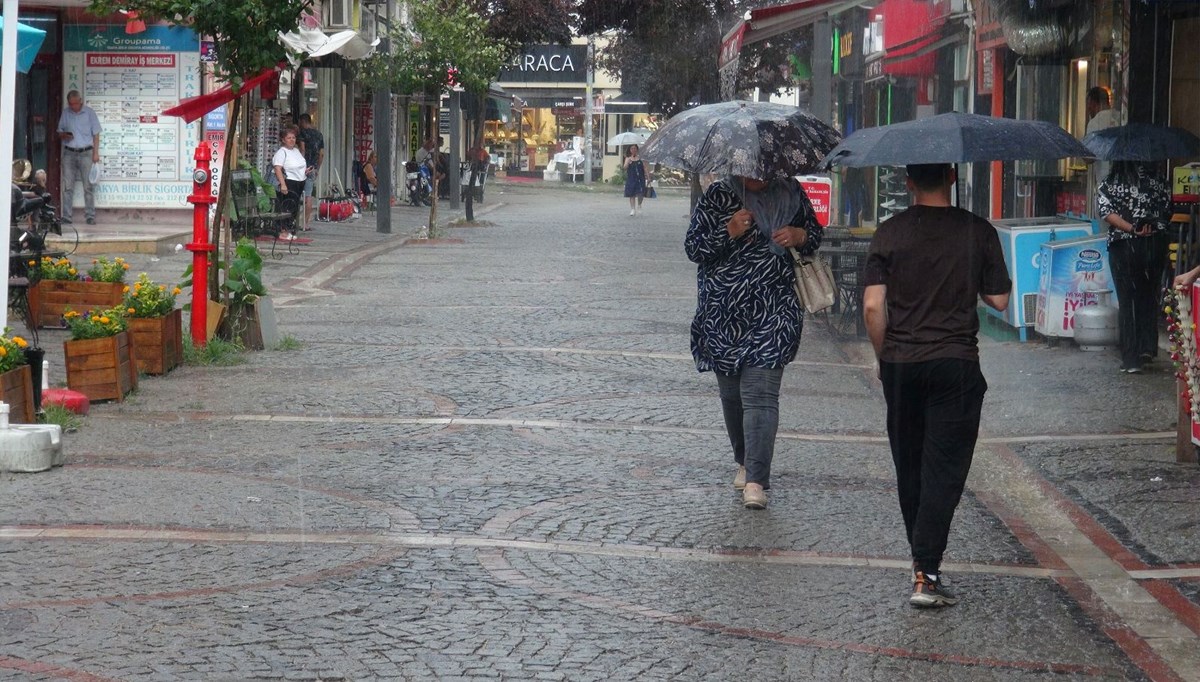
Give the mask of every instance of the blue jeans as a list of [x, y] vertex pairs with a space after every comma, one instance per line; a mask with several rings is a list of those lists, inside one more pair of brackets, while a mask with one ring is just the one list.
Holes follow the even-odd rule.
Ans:
[[746, 467], [746, 483], [759, 483], [765, 490], [770, 488], [770, 472], [778, 424], [778, 398], [784, 368], [772, 369], [745, 366], [739, 374], [727, 375], [716, 373], [726, 429], [732, 446], [736, 463]]

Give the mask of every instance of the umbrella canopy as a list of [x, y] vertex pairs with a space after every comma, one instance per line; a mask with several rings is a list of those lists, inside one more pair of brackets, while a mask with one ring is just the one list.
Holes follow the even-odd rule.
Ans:
[[677, 114], [651, 136], [641, 151], [643, 159], [696, 173], [715, 173], [767, 180], [811, 173], [820, 161], [841, 139], [840, 133], [815, 117], [793, 106], [762, 102], [732, 101], [699, 106]]
[[[24, 73], [29, 71], [44, 40], [46, 32], [23, 24], [17, 23], [17, 70]], [[3, 26], [3, 17], [0, 15], [0, 30]]]
[[607, 141], [607, 145], [613, 147], [626, 145], [643, 144], [650, 137], [650, 133], [645, 133], [633, 131], [626, 131], [611, 138]]
[[833, 167], [895, 166], [913, 164], [949, 164], [993, 161], [1050, 160], [1072, 157], [1092, 157], [1091, 153], [1066, 131], [1054, 124], [1035, 120], [1028, 121], [960, 113], [947, 113], [912, 121], [857, 130], [831, 151], [820, 167], [826, 169]]
[[1099, 130], [1086, 135], [1082, 142], [1098, 160], [1160, 161], [1170, 158], [1184, 158], [1200, 156], [1200, 138], [1188, 131], [1179, 127], [1160, 126], [1138, 123], [1132, 123]]

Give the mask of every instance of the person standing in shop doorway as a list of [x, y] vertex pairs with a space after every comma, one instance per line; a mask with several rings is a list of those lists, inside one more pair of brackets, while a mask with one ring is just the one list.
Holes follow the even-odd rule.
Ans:
[[299, 116], [299, 147], [305, 158], [307, 166], [303, 197], [304, 201], [302, 230], [310, 230], [310, 226], [315, 182], [324, 158], [325, 145], [322, 133], [313, 125], [311, 115], [305, 112]]
[[942, 581], [940, 567], [947, 544], [951, 522], [965, 485], [973, 457], [987, 384], [979, 362], [977, 300], [1001, 312], [1008, 307], [1011, 285], [999, 239], [990, 222], [951, 204], [951, 188], [957, 176], [949, 164], [907, 165], [907, 185], [915, 204], [879, 226], [868, 249], [863, 298], [864, 321], [877, 358], [886, 406], [886, 425], [897, 478], [898, 497], [913, 562], [910, 604], [915, 607], [941, 607], [958, 603]]
[[[1085, 133], [1090, 133], [1118, 125], [1116, 113], [1110, 107], [1110, 99], [1109, 92], [1104, 87], [1096, 86], [1089, 89], [1086, 94], [1085, 110], [1088, 118]], [[1099, 184], [1107, 178], [1111, 169], [1111, 162], [1098, 160], [1090, 163], [1090, 167], [1088, 175], [1088, 197], [1096, 197]]]
[[92, 164], [100, 162], [100, 137], [102, 129], [95, 111], [84, 104], [81, 94], [73, 89], [67, 96], [68, 108], [62, 111], [57, 130], [62, 141], [63, 199], [61, 210], [61, 222], [72, 223], [74, 187], [77, 182], [82, 182], [84, 189], [86, 224], [96, 224], [94, 186], [90, 178]]

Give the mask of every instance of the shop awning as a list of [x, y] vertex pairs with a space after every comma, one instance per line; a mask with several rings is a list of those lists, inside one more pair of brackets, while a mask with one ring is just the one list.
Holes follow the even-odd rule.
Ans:
[[[25, 73], [29, 71], [46, 36], [46, 32], [17, 22], [17, 45], [16, 70]], [[0, 29], [3, 29], [3, 16], [0, 16]], [[0, 40], [0, 45], [4, 41]]]
[[934, 26], [934, 5], [926, 0], [884, 0], [872, 13], [873, 20], [882, 20], [885, 55], [883, 65], [883, 72], [895, 76], [928, 76], [933, 74], [936, 66], [934, 53], [943, 37], [941, 25]]
[[[312, 59], [331, 54], [337, 54], [352, 60], [363, 59], [371, 55], [379, 42], [378, 38], [368, 44], [355, 30], [346, 30], [331, 34], [327, 34], [319, 29], [302, 27], [298, 27], [296, 31], [278, 34], [280, 40], [290, 51], [304, 55], [303, 59]], [[293, 65], [299, 65], [297, 60]]]
[[740, 54], [742, 46], [768, 39], [786, 32], [809, 25], [824, 17], [837, 14], [853, 7], [873, 4], [862, 0], [799, 0], [772, 6], [749, 10], [743, 19], [723, 36], [718, 59], [718, 67], [722, 68], [736, 60]]

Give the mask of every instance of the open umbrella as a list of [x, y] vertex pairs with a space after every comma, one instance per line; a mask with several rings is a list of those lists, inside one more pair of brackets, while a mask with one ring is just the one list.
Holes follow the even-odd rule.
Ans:
[[819, 162], [841, 139], [840, 133], [817, 118], [793, 106], [763, 102], [733, 101], [695, 107], [674, 116], [648, 139], [641, 151], [643, 159], [696, 173], [713, 173], [768, 180], [804, 174], [814, 171]]
[[632, 131], [625, 131], [611, 138], [607, 141], [607, 145], [612, 147], [637, 144], [642, 144], [650, 137], [649, 133], [645, 133]]
[[[24, 73], [29, 71], [44, 40], [46, 32], [23, 24], [17, 23], [17, 70]], [[0, 28], [3, 28], [3, 17], [0, 15]]]
[[1066, 131], [1052, 123], [1035, 120], [1019, 120], [964, 113], [948, 113], [896, 124], [860, 129], [841, 142], [820, 165], [824, 169], [835, 167], [895, 166], [913, 164], [949, 164], [993, 161], [1050, 160], [1072, 157], [1092, 157], [1091, 153]]
[[1184, 158], [1200, 156], [1200, 138], [1183, 128], [1134, 123], [1098, 130], [1085, 136], [1082, 142], [1098, 160], [1160, 161], [1170, 158]]

